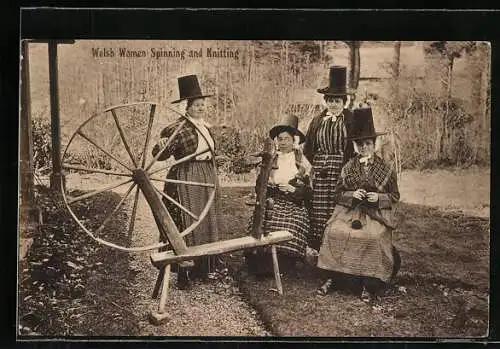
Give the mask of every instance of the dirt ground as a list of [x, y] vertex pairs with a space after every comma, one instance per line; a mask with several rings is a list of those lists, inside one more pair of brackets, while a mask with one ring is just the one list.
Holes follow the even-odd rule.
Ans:
[[[227, 272], [215, 273], [208, 283], [196, 283], [189, 292], [176, 289], [176, 273], [171, 273], [171, 285], [166, 306], [169, 316], [166, 322], [157, 326], [148, 321], [150, 310], [157, 310], [158, 300], [152, 299], [152, 293], [158, 271], [151, 263], [147, 252], [131, 253], [120, 251], [98, 244], [80, 230], [67, 213], [65, 207], [57, 202], [52, 191], [39, 186], [40, 205], [44, 208], [44, 222], [27, 257], [20, 265], [21, 285], [19, 295], [19, 335], [70, 336], [269, 336], [256, 311], [244, 300], [234, 279]], [[140, 200], [134, 234], [129, 240], [124, 233], [131, 212], [123, 212], [110, 222], [101, 238], [125, 246], [143, 246], [157, 241], [157, 230], [149, 206]], [[112, 210], [121, 198], [117, 193], [107, 192], [82, 202], [73, 211], [91, 229], [95, 229], [99, 224], [92, 224], [92, 217], [96, 218]]]
[[402, 202], [437, 207], [445, 211], [460, 211], [468, 215], [489, 218], [490, 214], [490, 170], [482, 168], [472, 168], [468, 169], [454, 169], [434, 171], [404, 171], [399, 182]]
[[[49, 192], [41, 187], [44, 222], [27, 257], [20, 265], [19, 329], [21, 335], [78, 336], [265, 336], [273, 335], [294, 336], [388, 336], [475, 337], [484, 335], [488, 321], [489, 251], [489, 213], [489, 171], [466, 170], [422, 173], [404, 172], [400, 184], [403, 203], [398, 211], [399, 226], [395, 241], [403, 259], [402, 269], [393, 288], [388, 291], [383, 304], [370, 307], [348, 293], [340, 292], [320, 299], [313, 294], [321, 279], [305, 267], [295, 276], [284, 276], [285, 296], [280, 297], [268, 289], [274, 287], [273, 280], [253, 280], [233, 272], [214, 276], [208, 283], [198, 284], [189, 292], [177, 290], [175, 274], [172, 275], [167, 308], [171, 316], [166, 324], [154, 327], [148, 320], [148, 312], [158, 304], [151, 297], [157, 271], [150, 263], [148, 253], [125, 253], [97, 244], [80, 230], [61, 206], [54, 203]], [[243, 202], [253, 187], [223, 183], [222, 232], [227, 237], [241, 236], [251, 211]], [[106, 238], [123, 244], [142, 245], [155, 242], [157, 231], [148, 206], [139, 205], [137, 228], [130, 241], [123, 234], [130, 212], [121, 212], [106, 231]], [[124, 188], [94, 198], [91, 205], [83, 203], [79, 207], [80, 212], [89, 219], [110, 211], [117, 203]], [[101, 186], [103, 179], [99, 176], [68, 176], [68, 188], [77, 188], [84, 191]], [[241, 252], [227, 257], [232, 265], [241, 265]]]
[[[402, 203], [397, 212], [398, 229], [394, 233], [394, 244], [400, 252], [402, 260], [401, 270], [391, 286], [378, 303], [364, 304], [352, 288], [346, 287], [332, 291], [325, 297], [316, 296], [316, 289], [325, 279], [306, 265], [295, 275], [285, 275], [283, 279], [284, 297], [277, 297], [268, 291], [272, 281], [272, 277], [263, 282], [252, 277], [243, 278], [242, 288], [249, 297], [249, 301], [261, 314], [273, 333], [284, 336], [343, 337], [373, 337], [470, 338], [487, 336], [488, 325], [489, 269], [489, 223], [486, 219], [445, 212], [424, 206]], [[246, 189], [240, 188], [240, 193], [244, 194]]]

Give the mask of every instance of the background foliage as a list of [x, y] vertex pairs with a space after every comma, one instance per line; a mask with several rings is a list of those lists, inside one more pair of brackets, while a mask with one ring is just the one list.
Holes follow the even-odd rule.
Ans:
[[[338, 41], [78, 41], [73, 45], [62, 45], [59, 49], [59, 72], [62, 145], [67, 143], [70, 136], [84, 120], [112, 105], [138, 101], [154, 101], [158, 103], [154, 137], [158, 136], [160, 130], [178, 116], [166, 109], [177, 96], [177, 77], [186, 74], [198, 74], [204, 91], [215, 94], [209, 101], [209, 121], [214, 125], [221, 171], [240, 174], [251, 169], [245, 161], [249, 154], [258, 151], [269, 129], [288, 112], [295, 112], [300, 118], [300, 128], [305, 132], [311, 117], [321, 109], [321, 97], [315, 90], [327, 83], [328, 66], [334, 64], [348, 65], [348, 45]], [[442, 42], [431, 42], [365, 42], [361, 43], [361, 79], [356, 102], [368, 102], [374, 109], [377, 127], [390, 131], [391, 137], [386, 143], [398, 142], [402, 168], [425, 168], [437, 166], [455, 166], [466, 167], [474, 164], [488, 166], [490, 157], [490, 45], [482, 42]], [[35, 162], [36, 169], [49, 165], [48, 119], [49, 115], [47, 47], [43, 44], [30, 44], [31, 84]], [[152, 48], [167, 50], [194, 50], [212, 48], [238, 51], [238, 58], [157, 58], [92, 57], [92, 48], [113, 48], [116, 54], [121, 47], [148, 51]], [[114, 166], [101, 152], [87, 145], [72, 150], [71, 157], [88, 165], [110, 168]], [[103, 140], [103, 145], [114, 151], [123, 146], [115, 139]]]

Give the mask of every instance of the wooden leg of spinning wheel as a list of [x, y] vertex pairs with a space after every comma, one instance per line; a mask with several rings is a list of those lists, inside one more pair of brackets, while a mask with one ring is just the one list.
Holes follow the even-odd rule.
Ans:
[[282, 286], [281, 277], [279, 269], [277, 254], [276, 246], [272, 244], [271, 248], [273, 264], [274, 273], [278, 294], [283, 295], [283, 290]]
[[165, 306], [168, 294], [169, 282], [170, 278], [170, 274], [171, 264], [166, 264], [165, 269], [163, 280], [161, 293], [158, 307], [157, 311], [152, 310], [150, 314], [151, 319], [154, 324], [157, 325], [161, 323], [170, 316], [165, 310]]
[[159, 305], [158, 310], [159, 313], [164, 313], [165, 311], [165, 305], [168, 294], [168, 292], [170, 276], [171, 265], [167, 264], [165, 267], [165, 273], [162, 288]]

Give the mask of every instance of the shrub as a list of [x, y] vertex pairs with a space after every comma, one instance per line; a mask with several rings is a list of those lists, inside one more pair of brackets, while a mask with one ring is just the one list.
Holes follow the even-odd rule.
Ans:
[[111, 162], [111, 158], [101, 152], [95, 148], [87, 148], [79, 152], [72, 152], [67, 154], [66, 157], [65, 162], [75, 164], [81, 165], [86, 167], [102, 169], [110, 170], [113, 169]]
[[35, 172], [45, 171], [51, 168], [51, 129], [50, 120], [46, 118], [42, 117], [33, 117], [31, 128], [32, 126], [33, 156], [33, 164]]
[[217, 164], [219, 172], [224, 173], [233, 173], [238, 174], [250, 172], [253, 166], [246, 161], [246, 155], [248, 152], [242, 143], [241, 131], [233, 127], [221, 126], [215, 126], [212, 130], [216, 144], [216, 148]]

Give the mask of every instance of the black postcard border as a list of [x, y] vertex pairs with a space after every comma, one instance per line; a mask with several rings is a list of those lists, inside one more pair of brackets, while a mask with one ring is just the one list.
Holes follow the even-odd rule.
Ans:
[[[341, 10], [273, 9], [172, 9], [166, 10], [132, 9], [19, 8], [6, 12], [7, 22], [13, 27], [6, 33], [15, 34], [3, 41], [5, 55], [0, 55], [0, 61], [3, 69], [1, 90], [5, 105], [1, 126], [4, 164], [2, 173], [0, 221], [5, 228], [2, 258], [7, 269], [9, 297], [1, 297], [8, 312], [2, 312], [7, 333], [0, 336], [13, 344], [15, 340], [16, 326], [17, 197], [18, 146], [19, 50], [19, 39], [128, 39], [139, 40], [150, 39], [249, 40], [253, 39], [284, 40], [340, 40], [348, 38], [354, 40], [459, 40], [490, 41], [492, 46], [492, 116], [495, 115], [499, 75], [497, 67], [498, 55], [496, 51], [498, 47], [496, 24], [500, 19], [499, 13], [495, 11], [469, 10]], [[257, 338], [224, 338], [198, 338], [219, 346], [230, 341], [241, 346], [245, 342], [255, 340], [255, 345], [276, 346], [282, 341], [288, 342], [287, 347], [297, 341], [303, 341], [300, 345], [322, 346], [328, 343], [342, 341], [341, 347], [349, 347], [358, 342], [374, 347], [383, 343], [408, 348], [416, 346], [423, 342], [438, 344], [434, 338], [272, 338], [263, 341]], [[498, 341], [500, 337], [500, 323], [493, 309], [500, 309], [498, 290], [498, 266], [494, 262], [498, 257], [499, 239], [495, 237], [497, 222], [492, 204], [491, 217], [490, 250], [490, 327], [488, 341]], [[157, 338], [138, 338], [129, 342], [112, 343], [119, 338], [82, 338], [85, 342], [72, 342], [71, 346], [110, 346], [136, 346], [147, 341], [146, 347], [161, 345]], [[470, 348], [482, 345], [487, 339], [462, 344], [441, 339], [439, 344]], [[491, 178], [495, 178], [495, 122], [493, 122], [491, 135], [492, 153]], [[62, 345], [62, 343], [50, 342], [17, 343], [29, 346]], [[491, 198], [495, 199], [498, 188], [493, 180], [491, 186]], [[194, 346], [193, 338], [178, 338], [190, 347]]]

